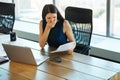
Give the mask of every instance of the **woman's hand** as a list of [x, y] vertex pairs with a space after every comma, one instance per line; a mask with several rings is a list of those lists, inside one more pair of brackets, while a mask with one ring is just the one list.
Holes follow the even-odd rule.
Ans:
[[74, 53], [74, 49], [76, 45], [76, 42], [75, 42], [73, 47], [72, 48], [68, 50], [68, 54], [73, 54]]
[[50, 29], [54, 27], [57, 22], [57, 20], [53, 20], [55, 21], [51, 21], [47, 22], [46, 26], [50, 28]]

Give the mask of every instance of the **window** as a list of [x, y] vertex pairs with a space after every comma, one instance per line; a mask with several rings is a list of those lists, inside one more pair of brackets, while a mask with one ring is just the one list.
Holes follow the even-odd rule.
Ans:
[[120, 0], [114, 0], [112, 4], [113, 4], [112, 10], [113, 8], [112, 13], [112, 17], [111, 15], [112, 20], [111, 23], [112, 21], [112, 25], [111, 28], [112, 26], [111, 32], [111, 36], [118, 38], [120, 38], [120, 30], [119, 32], [120, 28], [120, 15], [119, 17], [120, 11]]
[[0, 0], [0, 2], [7, 2], [12, 3], [12, 0]]
[[59, 9], [60, 11], [63, 15], [64, 17], [64, 12], [66, 7], [68, 6], [72, 6], [84, 8], [88, 8], [93, 10], [93, 19], [94, 17], [93, 22], [93, 28], [94, 26], [93, 31], [95, 34], [105, 35], [106, 33], [106, 0], [97, 0], [99, 1], [93, 0], [63, 0], [65, 1], [61, 0], [56, 0], [56, 5]]
[[[120, 15], [119, 17], [120, 9], [120, 1], [118, 0], [96, 0], [98, 1], [94, 0], [12, 0], [13, 1], [15, 2], [16, 6], [16, 18], [22, 20], [29, 21], [37, 23], [39, 23], [39, 22], [41, 18], [41, 13], [42, 9], [45, 4], [51, 4], [55, 3], [55, 4], [62, 14], [64, 16], [65, 11], [64, 13], [66, 7], [68, 6], [72, 6], [84, 8], [88, 8], [93, 10], [93, 33], [96, 34], [105, 36], [110, 37], [120, 38], [120, 33], [119, 29], [120, 23], [119, 24], [120, 20]], [[5, 1], [12, 1], [10, 0], [4, 0]], [[0, 0], [2, 1], [4, 1], [2, 0]], [[111, 16], [108, 16], [109, 15]]]
[[53, 3], [52, 0], [14, 0], [14, 1], [16, 5], [16, 18], [20, 19], [21, 20], [25, 20], [33, 22], [35, 22], [39, 23], [39, 22], [41, 18], [41, 13], [42, 9], [45, 4], [52, 4]]

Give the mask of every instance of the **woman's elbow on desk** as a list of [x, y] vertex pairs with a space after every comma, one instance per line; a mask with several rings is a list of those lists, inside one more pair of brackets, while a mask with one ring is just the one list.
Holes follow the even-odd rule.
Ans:
[[43, 43], [39, 41], [39, 46], [42, 48], [40, 49], [44, 48], [45, 44], [43, 44]]

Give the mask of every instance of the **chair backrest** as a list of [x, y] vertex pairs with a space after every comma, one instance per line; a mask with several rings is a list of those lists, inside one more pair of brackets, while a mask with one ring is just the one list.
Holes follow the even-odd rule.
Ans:
[[6, 34], [13, 30], [14, 23], [15, 19], [15, 4], [13, 3], [8, 3], [0, 2], [0, 33], [5, 33]]
[[77, 45], [84, 45], [82, 46], [86, 45], [84, 46], [89, 45], [90, 45], [91, 37], [93, 28], [92, 19], [92, 10], [90, 9], [81, 8], [75, 7], [70, 7], [70, 6], [66, 8], [65, 11], [65, 19], [68, 20], [71, 25], [74, 35], [75, 39], [76, 39]]

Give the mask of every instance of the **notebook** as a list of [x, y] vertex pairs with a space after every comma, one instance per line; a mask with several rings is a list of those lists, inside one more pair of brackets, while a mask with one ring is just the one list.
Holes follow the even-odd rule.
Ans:
[[29, 64], [34, 65], [39, 65], [48, 59], [50, 58], [47, 56], [41, 55], [39, 50], [32, 49], [28, 47], [26, 47], [14, 45], [2, 43], [2, 45], [9, 59], [9, 60], [17, 62]]

